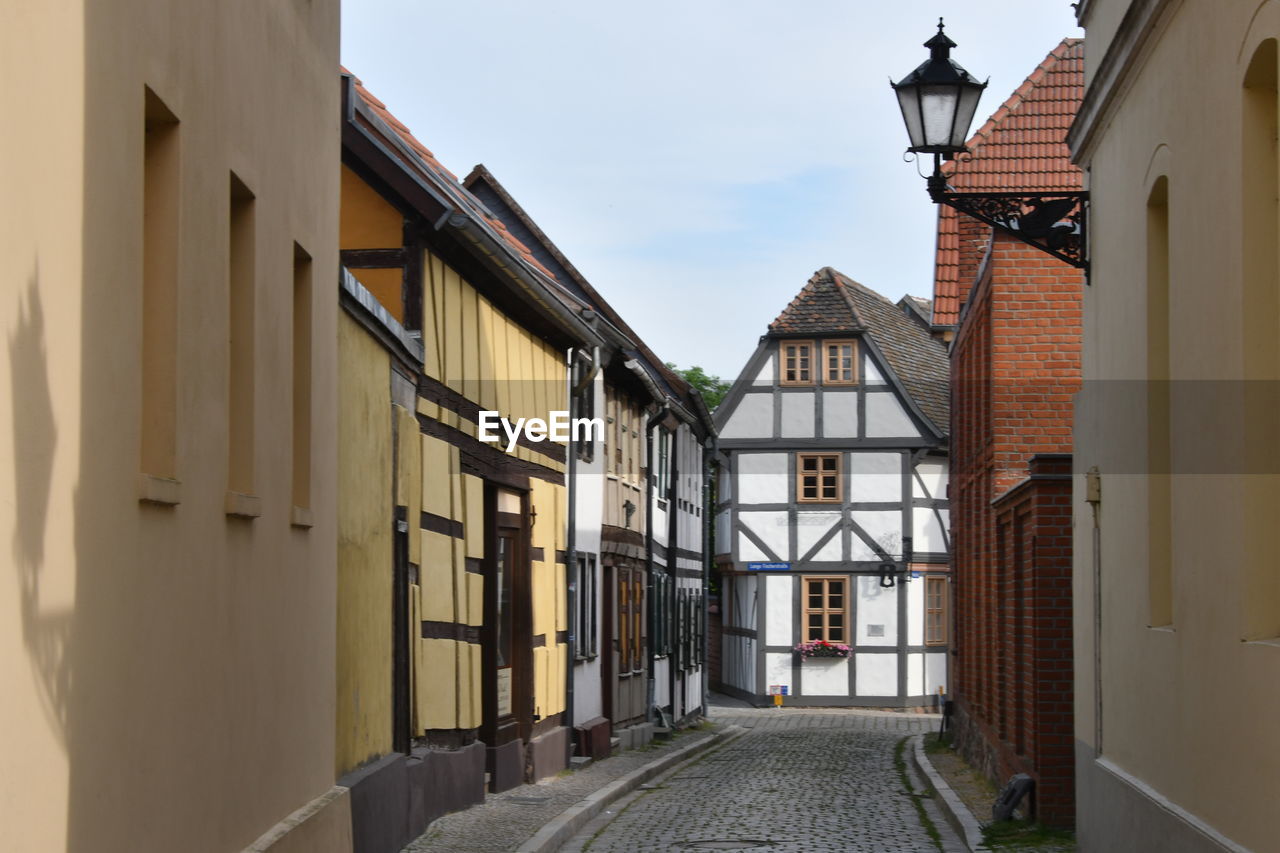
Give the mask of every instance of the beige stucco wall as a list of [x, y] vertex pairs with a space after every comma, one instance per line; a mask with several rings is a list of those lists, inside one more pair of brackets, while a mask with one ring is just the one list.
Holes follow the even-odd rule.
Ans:
[[[1266, 310], [1273, 337], [1280, 334], [1273, 279], [1269, 301], [1245, 300], [1242, 276], [1243, 189], [1258, 171], [1241, 163], [1242, 79], [1253, 49], [1263, 37], [1280, 37], [1280, 3], [1234, 3], [1183, 2], [1133, 76], [1113, 118], [1099, 132], [1081, 164], [1090, 169], [1092, 278], [1085, 295], [1084, 393], [1077, 411], [1077, 470], [1097, 465], [1101, 471], [1100, 550], [1094, 552], [1094, 519], [1080, 477], [1076, 494], [1076, 718], [1081, 760], [1080, 834], [1088, 849], [1119, 849], [1117, 838], [1098, 829], [1126, 826], [1148, 840], [1164, 837], [1144, 824], [1170, 823], [1188, 838], [1227, 840], [1258, 851], [1275, 847], [1273, 812], [1280, 776], [1280, 735], [1268, 710], [1280, 702], [1280, 643], [1250, 630], [1247, 615], [1257, 598], [1256, 573], [1275, 571], [1274, 520], [1280, 516], [1280, 477], [1257, 474], [1260, 456], [1246, 443], [1242, 333], [1246, 316]], [[1168, 177], [1169, 265], [1169, 367], [1172, 380], [1172, 627], [1150, 626], [1146, 390], [1147, 356], [1147, 200], [1159, 176]], [[1150, 804], [1164, 797], [1173, 807], [1143, 810], [1120, 796], [1096, 796], [1114, 782]], [[1094, 0], [1090, 12], [1100, 21], [1117, 21], [1127, 3]], [[1102, 624], [1095, 642], [1095, 552], [1101, 560]], [[1105, 41], [1089, 30], [1085, 45], [1095, 69]], [[1277, 365], [1250, 376], [1276, 380]], [[1175, 845], [1150, 849], [1210, 849]]]
[[[0, 304], [10, 369], [0, 372], [0, 397], [11, 402], [0, 423], [0, 525], [12, 549], [0, 582], [0, 723], [8, 742], [0, 761], [0, 849], [47, 851], [238, 851], [329, 790], [333, 782], [335, 567], [336, 306], [329, 272], [336, 267], [338, 175], [338, 3], [334, 0], [175, 2], [168, 0], [71, 0], [57, 3], [4, 2], [0, 63], [5, 75], [0, 163], [0, 243], [8, 260]], [[177, 385], [176, 506], [143, 505], [138, 501], [144, 85], [154, 90], [181, 121]], [[256, 492], [262, 514], [253, 520], [227, 517], [227, 192], [232, 169], [256, 193]], [[291, 284], [295, 241], [314, 259], [311, 529], [291, 526]], [[322, 837], [309, 850], [342, 849], [341, 834]]]

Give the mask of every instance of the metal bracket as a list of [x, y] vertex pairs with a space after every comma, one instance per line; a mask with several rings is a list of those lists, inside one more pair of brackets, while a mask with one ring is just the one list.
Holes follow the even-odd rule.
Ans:
[[928, 180], [929, 194], [935, 203], [945, 204], [1071, 265], [1087, 272], [1089, 267], [1087, 218], [1090, 194], [1086, 191], [1042, 192], [951, 192], [943, 175], [935, 173]]

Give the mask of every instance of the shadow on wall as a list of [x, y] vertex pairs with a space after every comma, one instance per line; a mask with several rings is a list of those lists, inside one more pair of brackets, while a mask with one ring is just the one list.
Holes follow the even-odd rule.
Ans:
[[39, 287], [38, 260], [19, 299], [18, 323], [8, 336], [15, 468], [13, 502], [15, 513], [12, 550], [18, 579], [23, 638], [49, 725], [65, 748], [65, 734], [70, 676], [67, 657], [71, 630], [71, 610], [48, 611], [41, 608], [41, 586], [53, 464], [58, 435], [52, 403], [45, 335], [45, 323]]

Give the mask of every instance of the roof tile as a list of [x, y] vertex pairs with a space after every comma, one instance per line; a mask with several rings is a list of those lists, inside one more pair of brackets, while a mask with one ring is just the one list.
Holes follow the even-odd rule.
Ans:
[[[1065, 137], [1084, 94], [1083, 39], [1067, 38], [1057, 45], [1014, 92], [968, 140], [970, 154], [944, 164], [949, 183], [957, 191], [1046, 191], [1082, 188], [1081, 171], [1071, 163]], [[969, 282], [962, 279], [961, 267], [975, 267], [985, 250], [990, 231], [984, 228], [981, 240], [962, 240], [959, 214], [952, 208], [939, 204], [934, 293], [933, 322], [935, 326], [956, 326]]]
[[[943, 435], [949, 432], [949, 361], [945, 347], [917, 322], [912, 320], [901, 308], [878, 293], [828, 266], [815, 273], [768, 329], [772, 335], [811, 334], [815, 335], [859, 333], [871, 337], [910, 396]], [[922, 311], [927, 311], [928, 300], [910, 297]]]
[[[362, 100], [399, 138], [401, 142], [418, 155], [422, 162], [418, 164], [435, 179], [445, 181], [452, 186], [452, 194], [462, 199], [471, 209], [473, 215], [484, 220], [494, 231], [498, 237], [508, 244], [525, 262], [552, 280], [556, 278], [555, 274], [535, 258], [530, 249], [513, 236], [499, 219], [491, 215], [484, 207], [461, 183], [455, 174], [442, 165], [425, 145], [415, 138], [409, 129], [387, 109], [384, 103], [367, 90], [360, 80], [352, 75], [356, 91]], [[344, 74], [352, 74], [347, 69], [343, 68]]]

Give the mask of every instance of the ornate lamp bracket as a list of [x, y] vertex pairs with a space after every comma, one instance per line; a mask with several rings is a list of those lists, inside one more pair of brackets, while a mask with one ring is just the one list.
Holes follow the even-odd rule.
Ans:
[[952, 192], [943, 175], [936, 173], [928, 178], [928, 192], [935, 203], [945, 204], [1088, 273], [1089, 263], [1087, 236], [1089, 193], [1085, 191], [1037, 192]]

